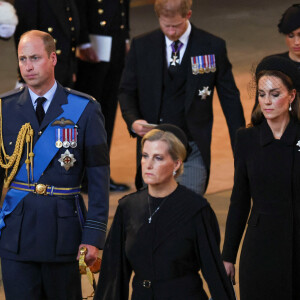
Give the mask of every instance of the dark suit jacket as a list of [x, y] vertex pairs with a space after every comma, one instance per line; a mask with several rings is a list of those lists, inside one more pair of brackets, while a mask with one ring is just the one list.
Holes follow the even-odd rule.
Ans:
[[[56, 41], [57, 54], [58, 60], [55, 70], [56, 79], [64, 86], [69, 86], [70, 82], [72, 82], [72, 74], [76, 72], [75, 48], [78, 43], [79, 38], [80, 24], [77, 6], [74, 0], [15, 0], [14, 6], [15, 6], [19, 20], [19, 23], [16, 29], [15, 36], [16, 47], [18, 45], [20, 36], [25, 32], [29, 30], [36, 29], [50, 33]], [[70, 16], [73, 20], [69, 20]], [[74, 30], [70, 29], [74, 26]], [[68, 11], [68, 7], [71, 9]]]
[[[142, 190], [121, 199], [108, 237], [105, 246], [98, 288], [94, 300], [123, 300], [128, 298], [129, 283], [132, 271], [134, 272], [132, 300], [138, 300], [165, 299], [180, 300], [184, 299], [189, 300], [208, 299], [203, 289], [201, 280], [198, 272], [201, 268], [210, 289], [213, 299], [218, 300], [234, 299], [232, 287], [225, 271], [219, 252], [220, 237], [218, 224], [214, 213], [205, 199], [180, 185], [164, 202], [157, 213], [153, 215], [152, 222], [148, 223], [149, 214], [148, 193], [147, 189]], [[143, 287], [143, 280], [151, 280], [151, 286]]]
[[[193, 75], [191, 63], [189, 63], [187, 75], [185, 102], [185, 117], [189, 131], [198, 146], [208, 171], [210, 167], [210, 153], [211, 135], [213, 120], [213, 112], [212, 103], [214, 86], [216, 87], [227, 122], [232, 144], [234, 141], [234, 136], [237, 129], [245, 124], [239, 93], [234, 81], [231, 69], [231, 65], [227, 57], [225, 42], [221, 39], [210, 34], [193, 26], [189, 40], [191, 57], [210, 54], [215, 54], [217, 71], [213, 73], [209, 73]], [[161, 30], [156, 30], [133, 40], [121, 81], [119, 98], [123, 116], [127, 124], [130, 134], [133, 134], [131, 130], [132, 123], [138, 119], [144, 119], [150, 123], [159, 123], [159, 113], [162, 99], [163, 87], [163, 68], [165, 48], [165, 38]], [[199, 91], [208, 86], [212, 93], [203, 101], [199, 95]]]
[[[227, 219], [223, 256], [224, 260], [235, 263], [239, 246], [246, 224], [250, 210], [251, 212], [240, 258], [240, 291], [242, 300], [284, 299], [288, 300], [295, 299], [292, 295], [292, 289], [297, 288], [299, 296], [300, 244], [300, 183], [300, 174], [299, 170], [300, 162], [299, 142], [300, 138], [300, 125], [298, 121], [291, 120], [280, 140], [275, 140], [271, 130], [266, 121], [257, 126], [239, 131], [237, 137], [237, 143], [235, 149], [235, 175], [230, 207]], [[253, 201], [253, 206], [251, 210], [251, 197]]]
[[96, 0], [76, 0], [79, 9], [80, 15], [80, 24], [81, 28], [80, 33], [80, 42], [81, 44], [89, 42], [88, 34], [103, 35], [114, 36], [118, 35], [118, 37], [123, 35], [124, 39], [129, 37], [129, 6], [130, 0], [123, 0], [122, 6], [119, 0], [104, 0], [100, 1]]
[[[80, 186], [84, 170], [86, 170], [89, 179], [89, 207], [84, 228], [81, 231], [77, 210], [75, 204], [75, 196], [64, 197], [39, 195], [30, 192], [19, 204], [13, 212], [4, 219], [6, 226], [2, 231], [0, 242], [0, 256], [9, 259], [28, 261], [68, 261], [75, 260], [80, 242], [90, 244], [99, 248], [103, 248], [105, 237], [105, 227], [108, 215], [108, 199], [109, 161], [102, 115], [99, 104], [88, 96], [83, 94], [78, 94], [87, 99], [88, 103], [78, 122], [78, 147], [67, 149], [74, 155], [76, 162], [67, 172], [58, 160], [66, 150], [65, 148], [60, 148], [40, 178], [39, 183], [65, 188]], [[22, 125], [29, 121], [34, 131], [34, 143], [49, 124], [63, 112], [62, 105], [68, 102], [67, 96], [71, 93], [79, 93], [58, 85], [55, 95], [40, 126], [39, 126], [29, 93], [27, 88], [22, 88], [2, 96], [3, 136], [5, 150], [10, 156], [13, 152], [18, 133]], [[24, 149], [20, 166], [24, 163], [26, 156], [26, 149]], [[105, 226], [91, 226], [91, 222], [98, 225], [100, 221]]]

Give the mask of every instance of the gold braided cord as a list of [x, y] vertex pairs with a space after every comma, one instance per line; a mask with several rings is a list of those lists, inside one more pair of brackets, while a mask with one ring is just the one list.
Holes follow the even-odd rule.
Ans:
[[[22, 126], [18, 134], [14, 150], [11, 156], [7, 155], [4, 147], [2, 127], [2, 101], [0, 98], [0, 140], [2, 153], [0, 150], [0, 166], [6, 170], [6, 177], [4, 180], [4, 187], [7, 188], [9, 187], [10, 183], [16, 174], [19, 166], [23, 151], [25, 142], [26, 142], [27, 146], [27, 159], [25, 160], [28, 178], [28, 184], [30, 181], [30, 169], [29, 165], [31, 164], [31, 171], [33, 174], [33, 157], [34, 155], [32, 151], [33, 137], [33, 130], [30, 124], [31, 123], [27, 123]], [[8, 168], [12, 168], [12, 169], [8, 177]]]

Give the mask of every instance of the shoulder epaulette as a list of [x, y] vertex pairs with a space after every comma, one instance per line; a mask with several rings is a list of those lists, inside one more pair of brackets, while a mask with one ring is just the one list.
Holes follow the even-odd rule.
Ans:
[[0, 95], [0, 98], [3, 99], [10, 96], [15, 95], [23, 91], [24, 89], [23, 85], [22, 87], [17, 88], [13, 90], [11, 90], [5, 93]]
[[71, 89], [72, 88], [65, 87], [64, 89], [69, 93], [86, 98], [92, 101], [96, 101], [96, 99], [90, 95], [89, 95], [85, 93], [83, 93], [79, 91]]

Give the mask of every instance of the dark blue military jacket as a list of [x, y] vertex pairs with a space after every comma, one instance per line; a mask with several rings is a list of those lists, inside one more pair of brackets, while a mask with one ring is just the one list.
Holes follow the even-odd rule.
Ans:
[[[85, 98], [88, 103], [77, 123], [78, 137], [78, 144], [76, 148], [60, 148], [40, 178], [39, 183], [65, 188], [80, 186], [83, 174], [86, 169], [89, 180], [89, 207], [83, 229], [80, 225], [76, 203], [76, 196], [57, 196], [39, 195], [31, 192], [21, 201], [13, 212], [4, 219], [6, 226], [2, 231], [0, 242], [0, 256], [9, 259], [28, 261], [50, 262], [61, 261], [70, 261], [76, 259], [79, 243], [86, 243], [102, 249], [104, 243], [108, 211], [109, 159], [106, 142], [106, 137], [100, 105], [90, 97], [72, 90], [64, 88], [59, 83], [54, 97], [40, 126], [35, 113], [29, 93], [28, 88], [22, 88], [2, 96], [3, 137], [5, 150], [9, 155], [13, 152], [18, 133], [22, 125], [29, 121], [34, 131], [34, 144], [38, 140], [47, 126], [63, 112], [62, 106], [68, 102], [68, 95], [73, 93]], [[76, 161], [68, 171], [58, 161], [67, 149], [73, 154]], [[25, 147], [20, 165], [24, 162], [26, 154]]]

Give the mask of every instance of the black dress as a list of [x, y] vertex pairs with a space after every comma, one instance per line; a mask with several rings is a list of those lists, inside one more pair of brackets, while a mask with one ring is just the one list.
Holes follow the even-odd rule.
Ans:
[[[233, 289], [225, 271], [219, 252], [220, 237], [218, 224], [214, 213], [205, 199], [182, 186], [178, 186], [176, 190], [167, 197], [163, 199], [148, 197], [147, 189], [136, 192], [121, 199], [104, 249], [102, 265], [97, 291], [94, 300], [123, 300], [128, 299], [129, 283], [132, 272], [134, 272], [132, 300], [160, 299], [185, 300], [203, 300], [209, 299], [203, 289], [202, 282], [198, 272], [201, 268], [214, 300], [221, 300], [234, 299]], [[147, 221], [152, 214], [152, 222]], [[160, 207], [158, 211], [154, 213], [158, 206]]]
[[[239, 280], [241, 300], [296, 300], [300, 299], [300, 195], [300, 127], [299, 121], [291, 120], [280, 140], [275, 140], [266, 120], [259, 125], [252, 128], [240, 130], [237, 135], [237, 143], [235, 149], [235, 169], [234, 184], [226, 226], [225, 240], [223, 251], [223, 260], [235, 263], [240, 242], [248, 220], [248, 225], [242, 248], [240, 260], [240, 276]], [[251, 208], [250, 218], [248, 217]], [[251, 197], [253, 206], [251, 207]]]

